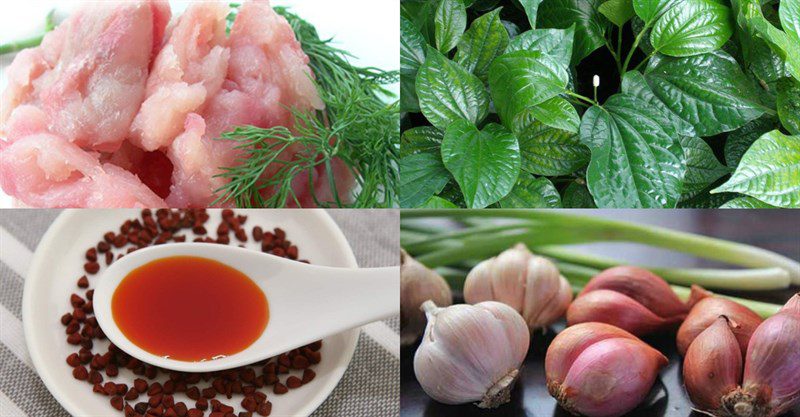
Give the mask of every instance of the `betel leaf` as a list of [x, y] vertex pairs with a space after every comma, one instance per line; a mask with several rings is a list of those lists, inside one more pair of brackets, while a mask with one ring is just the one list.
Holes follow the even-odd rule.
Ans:
[[401, 76], [400, 87], [400, 112], [420, 112], [419, 102], [415, 90], [415, 78], [408, 76]]
[[688, 136], [697, 136], [693, 126], [681, 118], [664, 104], [654, 93], [641, 73], [637, 71], [629, 71], [623, 76], [621, 84], [621, 92], [627, 94], [634, 96], [646, 102], [657, 109], [662, 116], [667, 118], [672, 126], [679, 135]]
[[617, 26], [621, 27], [631, 19], [635, 14], [631, 0], [608, 0], [599, 6], [599, 12], [605, 16], [610, 21]]
[[501, 119], [506, 127], [515, 132], [528, 117], [531, 109], [547, 100], [552, 98], [565, 91], [569, 77], [566, 68], [551, 57], [538, 52], [524, 51], [516, 51], [498, 57], [491, 65], [489, 71], [489, 85], [494, 104]]
[[737, 129], [749, 121], [760, 117], [767, 109], [757, 102], [758, 92], [753, 84], [744, 74], [734, 59], [724, 52], [718, 51], [695, 56], [680, 58], [658, 56], [651, 61], [644, 75], [647, 82], [656, 96], [671, 110], [694, 127], [697, 134], [702, 137], [710, 136]]
[[685, 168], [683, 152], [677, 138], [679, 134], [672, 126], [668, 118], [661, 113], [658, 108], [633, 95], [620, 93], [610, 97], [602, 107], [594, 106], [588, 109], [583, 118], [580, 129], [580, 140], [591, 149], [591, 159], [587, 171], [588, 187], [598, 207], [603, 208], [674, 208], [679, 200]]
[[422, 204], [419, 208], [439, 209], [443, 209], [458, 208], [458, 206], [448, 200], [445, 199], [438, 196], [432, 196], [429, 200]]
[[751, 121], [739, 129], [729, 133], [725, 142], [724, 149], [724, 156], [726, 165], [731, 168], [736, 168], [741, 158], [744, 154], [756, 140], [764, 134], [776, 128], [777, 124], [773, 118], [767, 116]]
[[736, 170], [730, 179], [712, 192], [738, 192], [755, 198], [769, 204], [786, 208], [800, 208], [800, 136], [786, 136], [779, 131], [775, 130], [765, 134], [758, 139], [743, 156]]
[[537, 28], [548, 28], [565, 29], [575, 24], [575, 40], [573, 51], [572, 62], [577, 63], [605, 44], [605, 34], [610, 22], [598, 11], [602, 0], [544, 0], [540, 6], [538, 11]]
[[505, 128], [497, 124], [489, 124], [481, 131], [467, 121], [459, 120], [450, 125], [446, 130], [441, 149], [443, 163], [452, 174], [460, 188], [468, 208], [483, 208], [498, 201], [510, 192], [516, 182], [520, 169], [520, 156], [517, 138]]
[[683, 0], [632, 0], [634, 10], [637, 16], [638, 16], [645, 22], [646, 26], [649, 26], [659, 18], [668, 10]]
[[793, 32], [792, 20], [800, 19], [799, 15], [791, 16], [797, 9], [796, 4], [797, 0], [784, 0], [780, 7], [781, 20], [787, 19], [789, 31], [785, 32], [775, 27], [763, 14], [760, 0], [732, 0], [731, 2], [739, 25], [758, 34], [776, 52], [786, 61], [786, 67], [795, 79], [800, 80], [800, 42], [797, 38], [797, 34]]
[[650, 34], [650, 41], [655, 50], [666, 55], [681, 57], [695, 55], [720, 49], [733, 33], [733, 26], [730, 8], [711, 0], [683, 0], [678, 6], [668, 9], [656, 22]]
[[403, 132], [401, 138], [401, 146], [400, 155], [403, 157], [418, 153], [439, 153], [439, 150], [443, 136], [442, 131], [430, 126], [422, 126], [409, 129]]
[[535, 120], [537, 120], [548, 126], [563, 130], [572, 133], [577, 133], [580, 122], [580, 117], [572, 104], [560, 96], [556, 96], [530, 108], [530, 116]]
[[525, 12], [529, 22], [530, 26], [534, 29], [536, 28], [536, 24], [539, 6], [543, 0], [519, 0]]
[[570, 61], [572, 54], [575, 27], [571, 26], [566, 29], [535, 29], [524, 32], [511, 40], [506, 50], [508, 53], [521, 50], [537, 52], [553, 57], [556, 61], [562, 63], [566, 66]]
[[551, 181], [544, 177], [536, 178], [528, 174], [521, 174], [520, 177], [509, 194], [499, 201], [500, 208], [562, 208], [560, 195]]
[[434, 18], [436, 48], [443, 53], [447, 53], [457, 45], [467, 26], [467, 12], [463, 0], [440, 0]]
[[692, 136], [680, 136], [680, 142], [686, 158], [686, 173], [684, 177], [681, 199], [687, 199], [696, 195], [723, 176], [730, 173], [730, 169], [718, 161], [709, 145], [702, 139]]
[[794, 135], [800, 135], [800, 82], [792, 79], [785, 79], [778, 82], [777, 103], [777, 110], [781, 123], [787, 131]]
[[430, 123], [440, 129], [445, 130], [453, 121], [461, 119], [469, 121], [476, 124], [488, 114], [489, 97], [481, 80], [456, 63], [447, 59], [434, 48], [427, 47], [425, 63], [420, 67], [416, 80], [416, 90], [421, 110]]
[[779, 208], [774, 206], [770, 205], [752, 197], [745, 196], [741, 197], [735, 198], [726, 202], [720, 206], [720, 208], [741, 209], [770, 209]]
[[489, 66], [493, 60], [504, 52], [509, 42], [509, 36], [499, 17], [501, 8], [498, 8], [474, 20], [467, 31], [461, 39], [454, 59], [468, 70], [485, 81]]
[[411, 21], [401, 16], [401, 35], [400, 54], [401, 74], [406, 75], [415, 76], [419, 68], [425, 62], [425, 48], [426, 42], [423, 36]]
[[532, 122], [530, 126], [518, 134], [519, 143], [522, 160], [522, 169], [533, 174], [548, 176], [568, 175], [585, 166], [589, 162], [590, 152], [588, 148], [580, 142], [578, 135], [544, 125], [539, 122]]
[[439, 155], [432, 153], [421, 153], [401, 158], [399, 163], [400, 167], [400, 203], [402, 208], [414, 208], [424, 203], [434, 195], [441, 192], [450, 179], [450, 174], [444, 166]]
[[718, 208], [726, 202], [738, 197], [740, 195], [736, 193], [728, 193], [710, 194], [708, 188], [694, 197], [687, 200], [682, 201], [678, 204], [678, 208], [697, 208], [701, 209]]
[[588, 189], [585, 184], [581, 184], [577, 182], [572, 182], [563, 190], [562, 203], [564, 208], [596, 208], [594, 201]]

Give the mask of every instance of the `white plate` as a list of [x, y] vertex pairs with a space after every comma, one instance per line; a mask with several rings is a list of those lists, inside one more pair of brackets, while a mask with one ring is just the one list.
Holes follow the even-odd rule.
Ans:
[[[399, 70], [400, 13], [398, 0], [343, 0], [331, 1], [309, 0], [271, 0], [272, 6], [289, 6], [294, 13], [314, 25], [322, 39], [333, 38], [334, 45], [349, 52], [354, 56], [353, 63], [362, 66], [370, 66], [388, 70]], [[44, 26], [45, 17], [50, 10], [56, 10], [57, 18], [62, 19], [80, 3], [92, 0], [29, 0], [22, 2], [0, 1], [0, 45], [40, 33]], [[2, 55], [0, 59], [0, 92], [4, 90], [7, 83], [5, 68], [11, 63], [12, 55]], [[192, 0], [170, 0], [174, 16], [180, 14]], [[0, 207], [12, 207], [14, 201], [0, 189]], [[395, 93], [399, 95], [399, 82], [389, 88]]]
[[[75, 283], [83, 273], [84, 256], [86, 249], [96, 244], [105, 232], [111, 230], [117, 232], [121, 223], [140, 214], [139, 210], [83, 210], [64, 211], [50, 227], [38, 246], [27, 276], [24, 292], [22, 313], [26, 341], [32, 362], [48, 389], [69, 413], [82, 417], [123, 415], [111, 407], [108, 397], [93, 393], [91, 385], [74, 379], [65, 358], [77, 349], [66, 342], [65, 328], [60, 322], [61, 315], [72, 310], [68, 299], [71, 293], [84, 293]], [[322, 210], [237, 210], [237, 213], [248, 215], [247, 230], [258, 224], [266, 230], [281, 226], [287, 233], [287, 237], [300, 248], [300, 256], [315, 264], [345, 267], [357, 267], [355, 257], [342, 232], [330, 217]], [[308, 384], [281, 396], [265, 391], [273, 404], [273, 416], [305, 416], [311, 414], [328, 396], [340, 380], [352, 357], [360, 330], [355, 329], [324, 339], [322, 351], [323, 359], [314, 369], [318, 376]], [[208, 210], [211, 217], [206, 228], [215, 232], [221, 216], [217, 210]], [[121, 369], [118, 377], [109, 380], [131, 384], [134, 378], [132, 372]], [[224, 402], [238, 408], [243, 397], [240, 395]], [[176, 396], [175, 401], [183, 401], [190, 405], [195, 403], [182, 394]], [[95, 341], [95, 352], [106, 348], [108, 343]], [[247, 246], [255, 248], [257, 244], [250, 239]]]

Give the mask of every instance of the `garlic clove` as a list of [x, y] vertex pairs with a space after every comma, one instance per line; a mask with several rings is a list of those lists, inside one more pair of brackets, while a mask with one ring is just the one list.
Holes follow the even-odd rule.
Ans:
[[[680, 300], [666, 281], [657, 275], [645, 269], [632, 266], [617, 266], [605, 270], [591, 279], [578, 297], [599, 289], [610, 290], [624, 294], [635, 300], [656, 315], [664, 318], [683, 317], [689, 312], [689, 306]], [[694, 295], [700, 295], [696, 291]]]
[[429, 269], [417, 261], [405, 251], [401, 249], [401, 295], [400, 299], [401, 307], [401, 345], [406, 346], [414, 343], [424, 332], [426, 320], [425, 313], [419, 308], [425, 300], [433, 300], [437, 305], [446, 306], [452, 304], [452, 295], [449, 286], [445, 280], [433, 270]]
[[570, 326], [575, 324], [594, 321], [607, 323], [618, 327], [638, 336], [673, 327], [682, 321], [682, 317], [663, 318], [658, 316], [637, 301], [619, 292], [603, 289], [599, 289], [580, 295], [572, 302], [567, 311], [567, 321]]
[[580, 354], [589, 346], [600, 341], [613, 338], [623, 338], [638, 340], [634, 335], [617, 327], [604, 323], [591, 322], [573, 325], [558, 334], [551, 343], [546, 353], [545, 362], [545, 368], [548, 389], [554, 397], [556, 388], [563, 383], [571, 366]]
[[764, 321], [756, 330], [751, 337], [746, 356], [742, 389], [730, 395], [724, 400], [726, 407], [739, 417], [770, 417], [779, 415], [788, 410], [800, 401], [800, 337], [800, 314], [797, 314], [800, 294], [793, 297], [780, 312]]
[[723, 397], [737, 389], [741, 381], [743, 361], [739, 344], [731, 328], [733, 324], [724, 316], [718, 316], [716, 320], [695, 338], [686, 352], [683, 368], [683, 375], [686, 389], [693, 403], [699, 408], [714, 415], [725, 415], [721, 409]]
[[528, 329], [522, 317], [512, 308], [504, 304], [490, 301], [471, 305], [456, 305], [440, 309], [431, 302], [423, 303], [428, 319], [428, 325], [414, 358], [414, 368], [417, 379], [425, 392], [435, 400], [447, 404], [459, 404], [477, 401], [479, 407], [492, 408], [509, 401], [510, 393], [528, 349], [530, 339]]
[[757, 327], [763, 322], [759, 315], [748, 308], [731, 300], [719, 297], [709, 297], [701, 300], [694, 306], [679, 328], [677, 335], [677, 346], [680, 354], [685, 355], [688, 348], [694, 339], [702, 332], [716, 321], [721, 316], [727, 316], [733, 323], [731, 329], [739, 344], [741, 355], [745, 354], [751, 336]]
[[522, 315], [528, 324], [530, 330], [546, 327], [556, 321], [563, 315], [572, 299], [572, 290], [565, 278], [561, 276], [556, 266], [548, 259], [534, 255], [521, 243], [495, 257], [481, 262], [472, 269], [466, 279], [464, 287], [465, 302], [472, 304], [484, 301], [497, 301], [509, 305]]
[[667, 363], [667, 359], [659, 352], [639, 340], [624, 338], [613, 338], [600, 341], [586, 348], [577, 358], [570, 368], [566, 378], [556, 396], [560, 404], [570, 412], [591, 417], [611, 417], [620, 416], [632, 410], [645, 399], [654, 384], [659, 372]]

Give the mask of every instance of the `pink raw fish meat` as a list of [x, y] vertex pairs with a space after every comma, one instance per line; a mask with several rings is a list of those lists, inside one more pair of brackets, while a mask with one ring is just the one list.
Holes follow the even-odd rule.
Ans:
[[100, 164], [96, 155], [83, 150], [63, 138], [47, 133], [38, 133], [24, 137], [5, 147], [0, 155], [0, 186], [28, 206], [44, 207], [165, 207], [166, 203], [141, 182], [136, 176], [113, 164]]
[[219, 91], [227, 72], [230, 51], [226, 48], [226, 18], [230, 9], [222, 3], [212, 2], [198, 2], [189, 7], [168, 30], [168, 40], [155, 59], [147, 83], [147, 96], [131, 127], [131, 142], [143, 149], [151, 151], [167, 146], [183, 131], [184, 121], [189, 113], [200, 112], [207, 101]]
[[118, 148], [127, 135], [132, 121], [144, 97], [150, 60], [161, 44], [164, 31], [171, 14], [168, 3], [162, 0], [149, 0], [133, 2], [88, 2], [45, 37], [40, 47], [21, 52], [8, 69], [9, 86], [0, 99], [0, 123], [5, 123], [15, 107], [25, 104], [35, 105], [44, 111], [50, 131], [82, 147], [103, 151], [112, 151]]

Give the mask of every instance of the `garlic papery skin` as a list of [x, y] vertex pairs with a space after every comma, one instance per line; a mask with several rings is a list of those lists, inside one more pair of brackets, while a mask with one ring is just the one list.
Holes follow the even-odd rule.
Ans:
[[470, 304], [486, 301], [497, 301], [509, 305], [522, 315], [531, 331], [549, 326], [563, 316], [572, 300], [572, 290], [568, 282], [560, 273], [557, 267], [549, 260], [531, 253], [524, 244], [519, 244], [495, 257], [481, 262], [472, 269], [465, 280], [464, 289], [464, 300]]
[[654, 384], [659, 372], [668, 362], [665, 356], [629, 333], [603, 323], [586, 323], [565, 329], [552, 342], [545, 359], [548, 391], [570, 413], [592, 417], [614, 417], [623, 415], [633, 409], [645, 399]]
[[763, 321], [759, 315], [748, 308], [731, 300], [719, 297], [708, 297], [697, 302], [679, 328], [677, 335], [677, 346], [680, 354], [685, 355], [688, 348], [694, 339], [707, 328], [717, 321], [720, 316], [726, 316], [730, 321], [729, 326], [738, 343], [742, 356], [746, 352], [750, 338], [755, 330]]
[[800, 401], [800, 294], [797, 294], [775, 315], [765, 320], [752, 335], [745, 358], [744, 374], [742, 388], [724, 399], [725, 407], [738, 417], [771, 417], [781, 415]]
[[519, 374], [519, 370], [528, 350], [530, 339], [528, 328], [519, 313], [507, 305], [497, 302], [484, 302], [473, 305], [462, 304], [441, 308], [429, 301], [422, 304], [429, 320], [425, 332], [414, 358], [414, 369], [416, 377], [425, 392], [434, 400], [447, 404], [460, 404], [474, 402], [481, 408], [494, 408], [509, 401], [511, 390]]
[[695, 337], [685, 354], [683, 369], [684, 382], [688, 394], [695, 406], [709, 414], [717, 416], [729, 416], [728, 412], [722, 408], [722, 402], [724, 397], [738, 388], [742, 377], [743, 358], [739, 343], [732, 330], [734, 323], [724, 316], [718, 316], [712, 324]]
[[604, 322], [621, 328], [639, 336], [655, 332], [674, 328], [683, 321], [692, 306], [701, 299], [708, 297], [710, 293], [697, 286], [693, 286], [689, 302], [683, 303], [664, 280], [651, 272], [637, 267], [621, 266], [607, 269], [591, 279], [569, 307], [567, 314], [568, 325], [586, 322]]
[[426, 320], [425, 314], [420, 307], [427, 300], [431, 300], [440, 306], [448, 306], [452, 304], [452, 294], [449, 286], [445, 280], [438, 274], [417, 261], [404, 250], [401, 250], [401, 265], [400, 269], [401, 279], [401, 295], [400, 299], [401, 307], [401, 345], [406, 346], [414, 343], [424, 333]]

